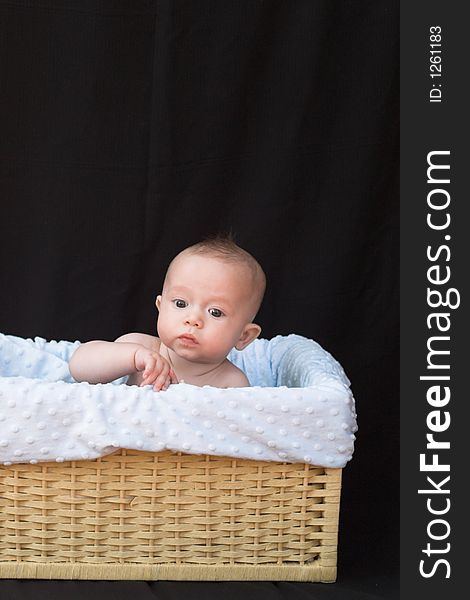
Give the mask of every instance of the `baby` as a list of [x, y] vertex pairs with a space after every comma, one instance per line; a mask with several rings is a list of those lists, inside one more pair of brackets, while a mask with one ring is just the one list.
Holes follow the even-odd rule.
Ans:
[[252, 322], [262, 301], [266, 283], [264, 272], [252, 256], [229, 239], [219, 237], [198, 243], [184, 250], [175, 257], [168, 267], [161, 294], [156, 297], [156, 306], [159, 313], [157, 323], [158, 337], [140, 333], [130, 333], [117, 338], [114, 342], [92, 341], [80, 345], [71, 358], [69, 365], [70, 371], [75, 380], [93, 383], [107, 383], [129, 374], [128, 383], [141, 386], [151, 384], [156, 391], [166, 390], [171, 383], [183, 382], [199, 386], [209, 385], [222, 388], [250, 386], [244, 373], [226, 358], [232, 348], [242, 350], [260, 335], [261, 328]]

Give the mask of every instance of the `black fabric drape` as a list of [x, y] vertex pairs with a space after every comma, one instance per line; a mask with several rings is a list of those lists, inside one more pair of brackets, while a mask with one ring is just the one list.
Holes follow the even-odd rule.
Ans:
[[[182, 248], [218, 231], [231, 231], [240, 245], [255, 254], [267, 273], [268, 289], [258, 320], [266, 337], [294, 332], [317, 340], [341, 362], [350, 378], [357, 403], [359, 427], [355, 456], [344, 472], [337, 585], [252, 584], [223, 590], [252, 590], [275, 597], [336, 597], [349, 585], [349, 596], [366, 589], [379, 595], [394, 587], [384, 577], [395, 578], [398, 560], [398, 13], [396, 2], [309, 0], [203, 0], [196, 2], [161, 0], [11, 0], [0, 2], [1, 127], [0, 132], [1, 264], [0, 331], [17, 335], [73, 340], [112, 339], [127, 331], [155, 332], [154, 297], [160, 290], [167, 263]], [[218, 593], [207, 584], [117, 584], [94, 590], [135, 590], [137, 597], [189, 595]], [[32, 583], [7, 589], [26, 594]], [[87, 591], [85, 581], [69, 589]]]

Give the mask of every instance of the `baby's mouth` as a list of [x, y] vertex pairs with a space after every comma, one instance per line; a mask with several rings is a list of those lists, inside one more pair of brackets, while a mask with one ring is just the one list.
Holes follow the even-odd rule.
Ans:
[[193, 335], [189, 334], [184, 334], [178, 337], [178, 339], [183, 343], [189, 345], [197, 345], [198, 343], [197, 339]]

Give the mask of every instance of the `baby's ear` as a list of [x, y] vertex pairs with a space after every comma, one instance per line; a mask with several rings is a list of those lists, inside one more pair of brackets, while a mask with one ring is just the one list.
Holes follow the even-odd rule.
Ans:
[[160, 310], [161, 300], [162, 299], [161, 295], [157, 295], [155, 303], [157, 310]]
[[246, 347], [255, 339], [261, 334], [261, 328], [258, 324], [250, 323], [245, 326], [241, 335], [235, 346], [236, 350], [242, 350]]

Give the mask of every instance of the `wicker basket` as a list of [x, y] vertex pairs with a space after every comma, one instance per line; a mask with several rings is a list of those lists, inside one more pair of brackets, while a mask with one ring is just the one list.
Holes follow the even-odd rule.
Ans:
[[336, 577], [336, 566], [341, 470], [298, 464], [277, 463], [165, 452], [153, 453], [122, 450], [99, 460], [63, 463], [23, 464], [0, 468], [0, 576], [6, 578], [182, 580], [288, 580], [333, 582]]

